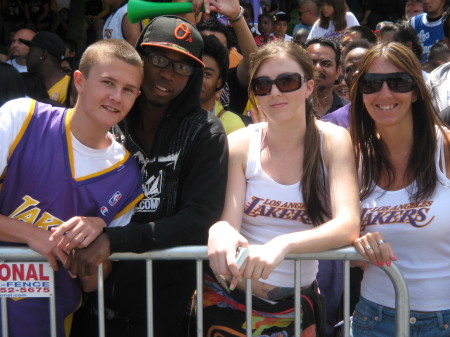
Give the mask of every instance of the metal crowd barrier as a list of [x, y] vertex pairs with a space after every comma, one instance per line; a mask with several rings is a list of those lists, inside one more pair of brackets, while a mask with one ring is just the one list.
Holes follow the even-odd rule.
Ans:
[[[203, 310], [199, 309], [203, 307], [203, 286], [202, 281], [203, 270], [202, 261], [207, 259], [207, 248], [203, 246], [183, 246], [169, 249], [149, 252], [141, 254], [125, 253], [116, 253], [111, 256], [110, 260], [146, 260], [147, 272], [147, 305], [148, 337], [153, 337], [153, 323], [152, 260], [196, 260], [197, 294], [197, 337], [203, 337]], [[365, 261], [353, 246], [343, 248], [317, 253], [293, 254], [287, 255], [286, 259], [295, 261], [295, 337], [300, 337], [301, 333], [300, 297], [301, 291], [300, 272], [301, 260], [344, 260], [344, 336], [348, 337], [350, 328], [349, 317], [350, 299], [349, 295], [350, 285], [350, 260]], [[409, 301], [408, 290], [404, 278], [393, 262], [391, 267], [382, 267], [393, 283], [396, 295], [396, 337], [409, 337]], [[28, 261], [46, 261], [41, 255], [27, 248], [19, 247], [0, 247], [0, 262]], [[103, 286], [103, 269], [99, 265], [98, 272], [99, 336], [104, 337], [105, 333], [104, 316], [105, 318]], [[246, 337], [252, 337], [251, 327], [252, 311], [251, 280], [246, 280], [246, 312], [247, 326]], [[8, 336], [6, 298], [2, 297], [1, 301], [2, 315], [1, 319], [3, 336]], [[51, 336], [56, 337], [55, 304], [55, 295], [50, 300], [50, 312]]]

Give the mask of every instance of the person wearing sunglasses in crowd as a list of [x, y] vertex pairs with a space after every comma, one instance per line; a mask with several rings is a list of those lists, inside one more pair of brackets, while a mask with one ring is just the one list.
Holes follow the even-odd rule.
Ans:
[[[359, 212], [355, 164], [349, 135], [343, 128], [316, 120], [313, 109], [314, 85], [314, 68], [309, 54], [300, 45], [279, 41], [275, 41], [259, 49], [252, 57], [249, 93], [253, 104], [258, 98], [259, 114], [265, 113], [268, 122], [254, 124], [229, 135], [229, 158], [227, 190], [224, 210], [220, 221], [214, 224], [209, 231], [208, 252], [212, 273], [205, 274], [204, 293], [204, 330], [217, 333], [227, 331], [227, 336], [241, 336], [245, 334], [245, 279], [252, 279], [253, 305], [253, 335], [273, 335], [277, 333], [290, 336], [294, 334], [294, 261], [282, 261], [290, 253], [317, 252], [343, 246], [353, 242], [358, 236]], [[318, 270], [318, 261], [303, 261], [301, 271], [302, 294], [308, 297], [307, 301], [302, 297], [303, 313], [303, 336], [324, 336], [325, 308], [317, 291], [316, 278]], [[236, 262], [235, 254], [238, 247], [249, 247], [249, 255], [240, 269]]]
[[[350, 89], [354, 79], [358, 73], [361, 61], [366, 53], [374, 45], [363, 39], [356, 40], [349, 43], [343, 55], [343, 66], [344, 80], [349, 90]], [[322, 121], [332, 122], [349, 130], [350, 124], [350, 116], [351, 102], [338, 109], [322, 117]]]
[[297, 31], [303, 28], [307, 30], [309, 35], [313, 25], [318, 19], [318, 15], [319, 13], [317, 5], [314, 1], [310, 0], [304, 0], [299, 4], [298, 11], [298, 17], [300, 22], [294, 26], [293, 31], [293, 37]]
[[447, 288], [450, 281], [450, 230], [447, 217], [448, 201], [450, 197], [450, 133], [438, 118], [431, 103], [431, 96], [424, 82], [419, 61], [410, 49], [398, 43], [376, 45], [367, 53], [362, 62], [359, 73], [352, 88], [351, 133], [360, 175], [360, 193], [362, 210], [361, 225], [361, 236], [353, 244], [363, 257], [372, 262], [365, 267], [361, 290], [361, 297], [353, 315], [352, 330], [354, 336], [395, 336], [395, 294], [393, 285], [380, 266], [390, 267], [393, 260], [402, 273], [408, 286], [410, 302], [410, 336], [448, 336], [450, 320], [450, 293]]
[[335, 80], [333, 88], [334, 92], [338, 95], [344, 99], [348, 101], [349, 99], [349, 89], [344, 79], [344, 75], [342, 74], [340, 75], [339, 75], [338, 79]]

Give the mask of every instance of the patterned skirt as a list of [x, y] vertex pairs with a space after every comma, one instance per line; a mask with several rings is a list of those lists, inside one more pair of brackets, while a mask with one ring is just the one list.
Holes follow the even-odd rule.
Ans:
[[[229, 291], [220, 285], [214, 276], [205, 273], [204, 279], [203, 316], [205, 337], [246, 337], [246, 317], [245, 292], [238, 289]], [[262, 299], [252, 295], [252, 336], [269, 337], [289, 337], [294, 336], [295, 321], [294, 296], [275, 302]], [[325, 330], [326, 310], [325, 297], [318, 292], [317, 284], [315, 281], [310, 288], [301, 292], [301, 301], [302, 337], [320, 337], [325, 336]]]

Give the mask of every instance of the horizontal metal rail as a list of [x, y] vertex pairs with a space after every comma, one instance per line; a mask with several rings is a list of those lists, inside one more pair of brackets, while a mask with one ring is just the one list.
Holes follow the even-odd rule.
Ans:
[[[147, 302], [148, 336], [153, 337], [153, 319], [152, 268], [152, 260], [197, 260], [197, 271], [196, 275], [197, 281], [197, 337], [203, 337], [203, 317], [201, 308], [203, 307], [202, 261], [207, 259], [207, 248], [203, 246], [183, 246], [162, 250], [156, 250], [140, 254], [128, 253], [116, 253], [110, 256], [109, 260], [147, 260]], [[341, 248], [322, 252], [298, 254], [290, 254], [286, 255], [286, 260], [295, 260], [295, 315], [296, 319], [295, 326], [295, 336], [299, 337], [301, 333], [300, 308], [300, 274], [301, 260], [344, 260], [344, 336], [349, 337], [349, 260], [365, 261], [353, 246]], [[396, 337], [409, 337], [409, 302], [408, 289], [401, 273], [393, 262], [391, 267], [381, 267], [391, 280], [394, 286], [396, 297]], [[23, 261], [46, 261], [42, 256], [26, 247], [0, 247], [0, 261], [4, 262]], [[98, 286], [99, 316], [99, 331], [101, 337], [105, 335], [104, 314], [103, 275], [101, 265], [98, 270], [99, 282]], [[246, 296], [247, 314], [247, 336], [251, 337], [251, 281], [247, 280]], [[52, 337], [56, 337], [55, 310], [55, 295], [50, 301], [51, 329]], [[2, 298], [2, 336], [7, 336], [6, 298]]]

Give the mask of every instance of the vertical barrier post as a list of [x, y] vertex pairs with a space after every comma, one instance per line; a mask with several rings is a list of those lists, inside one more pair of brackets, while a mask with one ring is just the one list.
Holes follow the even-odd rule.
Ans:
[[197, 260], [196, 263], [196, 269], [197, 291], [197, 295], [196, 293], [197, 299], [196, 301], [197, 305], [197, 336], [199, 337], [203, 337], [203, 261], [201, 260]]
[[153, 287], [152, 260], [148, 259], [146, 261], [146, 277], [147, 299], [147, 336], [149, 337], [153, 337], [154, 328], [153, 319]]
[[252, 337], [252, 280], [250, 279], [246, 279], [246, 330], [246, 337]]
[[344, 276], [343, 274], [344, 280], [344, 294], [343, 298], [344, 306], [343, 312], [344, 310], [344, 337], [349, 337], [350, 327], [350, 323], [349, 319], [350, 313], [350, 261], [345, 259], [344, 264]]
[[300, 337], [301, 335], [301, 320], [302, 322], [301, 315], [301, 262], [298, 258], [295, 261], [294, 277], [295, 287], [294, 299], [295, 299], [294, 305], [295, 333], [295, 337]]
[[8, 336], [8, 325], [7, 306], [7, 299], [6, 297], [2, 297], [1, 300], [1, 307], [2, 315], [1, 319], [2, 325], [2, 336]]
[[105, 328], [105, 317], [104, 296], [104, 292], [103, 271], [103, 264], [99, 264], [97, 272], [98, 278], [98, 287], [97, 291], [98, 299], [98, 321], [99, 335], [100, 337], [104, 337], [106, 333]]
[[55, 293], [49, 298], [50, 304], [50, 327], [51, 337], [57, 337], [56, 320], [56, 288], [54, 282], [55, 282], [55, 278], [54, 271], [52, 271], [53, 273], [53, 289], [55, 289]]
[[[381, 267], [387, 274], [391, 280], [395, 289], [396, 299], [395, 304], [396, 302], [396, 337], [409, 337], [409, 319], [410, 315], [409, 294], [408, 288], [404, 279], [400, 271], [397, 266], [393, 263], [390, 267], [385, 266]], [[393, 269], [395, 273], [392, 272]]]

